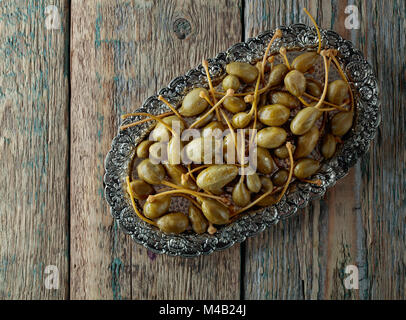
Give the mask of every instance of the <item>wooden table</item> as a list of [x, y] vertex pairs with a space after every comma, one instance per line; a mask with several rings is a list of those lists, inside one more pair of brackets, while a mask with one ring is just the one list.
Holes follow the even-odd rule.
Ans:
[[[405, 116], [405, 0], [348, 1], [358, 7], [360, 29], [345, 29], [347, 1], [239, 0], [212, 1], [202, 0], [157, 1], [147, 0], [59, 0], [49, 1], [3, 0], [0, 4], [0, 147], [0, 299], [299, 299], [406, 299]], [[381, 90], [382, 124], [369, 151], [348, 175], [319, 201], [315, 201], [298, 215], [229, 250], [194, 259], [186, 259], [155, 255], [135, 244], [120, 231], [110, 216], [103, 189], [104, 158], [116, 133], [120, 114], [135, 110], [143, 100], [168, 83], [171, 79], [235, 43], [279, 25], [298, 22], [311, 23], [301, 10], [307, 7], [321, 27], [335, 30], [358, 46], [375, 70]], [[349, 290], [344, 287], [346, 265], [356, 265], [359, 270], [359, 290]], [[59, 273], [59, 289], [46, 289], [46, 279], [56, 271], [48, 265], [55, 265]], [[56, 11], [44, 9], [54, 3]]]

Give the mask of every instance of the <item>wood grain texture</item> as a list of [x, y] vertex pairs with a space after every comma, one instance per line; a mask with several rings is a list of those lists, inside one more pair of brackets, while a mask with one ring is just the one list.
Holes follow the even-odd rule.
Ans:
[[[262, 31], [291, 23], [302, 22], [311, 24], [301, 9], [305, 6], [318, 22], [320, 27], [335, 30], [362, 50], [376, 72], [381, 90], [383, 120], [377, 136], [368, 153], [322, 200], [314, 202], [297, 216], [264, 233], [259, 237], [247, 240], [246, 247], [244, 286], [244, 296], [249, 299], [405, 299], [405, 213], [405, 133], [405, 112], [400, 103], [405, 96], [404, 86], [405, 78], [404, 63], [405, 39], [400, 30], [404, 30], [405, 3], [401, 1], [356, 1], [352, 3], [344, 1], [268, 1], [264, 2], [247, 0], [245, 4], [245, 37], [254, 36]], [[344, 23], [347, 16], [344, 11], [347, 4], [355, 4], [359, 10], [361, 26], [359, 30], [346, 30]], [[359, 290], [348, 290], [344, 288], [345, 269], [346, 265], [356, 265], [359, 269]]]
[[71, 217], [72, 221], [71, 234], [72, 241], [71, 256], [71, 297], [75, 299], [82, 298], [152, 299], [161, 298], [173, 299], [190, 298], [240, 298], [240, 251], [238, 246], [219, 254], [195, 259], [184, 259], [153, 255], [145, 249], [133, 244], [130, 239], [117, 229], [110, 218], [109, 209], [103, 198], [103, 159], [110, 147], [111, 139], [115, 136], [120, 114], [136, 110], [143, 100], [155, 93], [172, 79], [198, 64], [202, 58], [210, 57], [234, 43], [239, 41], [241, 36], [240, 10], [236, 1], [209, 2], [205, 1], [92, 1], [72, 1], [72, 97], [71, 114], [72, 126]]
[[[52, 1], [59, 11], [61, 26], [54, 30], [47, 30], [45, 21], [47, 17], [44, 4], [37, 1], [11, 1], [0, 1], [0, 142], [0, 283], [0, 299], [63, 299], [68, 297], [68, 266], [69, 250], [67, 185], [68, 179], [68, 135], [69, 41], [69, 8], [66, 0]], [[47, 289], [44, 282], [47, 276], [44, 272], [47, 265], [55, 265], [59, 270], [59, 289]]]

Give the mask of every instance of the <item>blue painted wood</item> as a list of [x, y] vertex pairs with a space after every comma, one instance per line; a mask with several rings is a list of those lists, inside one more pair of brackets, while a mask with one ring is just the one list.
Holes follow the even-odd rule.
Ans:
[[[65, 299], [68, 295], [69, 224], [68, 203], [68, 159], [69, 141], [68, 136], [69, 114], [69, 18], [68, 1], [53, 1], [60, 19], [51, 23], [49, 16], [52, 14], [45, 1], [0, 1], [0, 153], [0, 299]], [[55, 272], [45, 273], [48, 264], [58, 267], [59, 289], [47, 289], [45, 282], [48, 276], [56, 276]], [[51, 286], [57, 282], [50, 281]]]

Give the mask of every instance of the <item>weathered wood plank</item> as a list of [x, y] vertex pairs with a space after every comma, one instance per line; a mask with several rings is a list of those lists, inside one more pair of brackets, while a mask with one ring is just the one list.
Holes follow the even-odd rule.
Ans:
[[[101, 26], [107, 24], [115, 15], [114, 11], [109, 11], [103, 17], [99, 8], [108, 2], [72, 1], [71, 6], [72, 13], [71, 28], [71, 124], [71, 274], [71, 299], [96, 299], [131, 298], [130, 262], [131, 252], [130, 240], [126, 237], [122, 237], [112, 219], [105, 201], [103, 187], [104, 159], [117, 129], [116, 102], [119, 98], [116, 93], [117, 64], [118, 58], [113, 55], [118, 42], [101, 42]], [[116, 37], [118, 31], [110, 25], [103, 37]]]
[[[103, 199], [102, 183], [103, 159], [109, 148], [111, 140], [115, 135], [120, 114], [135, 110], [143, 100], [165, 85], [173, 78], [199, 63], [203, 57], [210, 57], [241, 39], [239, 3], [231, 1], [222, 1], [214, 4], [203, 1], [142, 1], [124, 2], [98, 1], [92, 2], [72, 1], [72, 181], [71, 186], [72, 224], [72, 261], [71, 292], [72, 298], [169, 298], [239, 298], [240, 261], [239, 246], [222, 253], [196, 259], [183, 259], [152, 255], [143, 248], [132, 244], [129, 238], [112, 226], [107, 204]], [[90, 168], [84, 177], [82, 168]]]
[[[404, 38], [397, 32], [404, 29], [404, 3], [392, 1], [355, 2], [360, 11], [361, 29], [348, 31], [344, 27], [346, 2], [314, 1], [277, 1], [263, 2], [247, 0], [245, 6], [245, 37], [253, 36], [261, 31], [273, 28], [279, 25], [300, 22], [310, 23], [301, 8], [306, 7], [323, 28], [333, 29], [362, 49], [376, 70], [384, 101], [383, 123], [377, 138], [366, 157], [320, 201], [316, 201], [296, 218], [287, 221], [263, 234], [260, 238], [251, 239], [247, 242], [246, 257], [246, 273], [244, 279], [245, 297], [263, 299], [302, 298], [345, 299], [372, 298], [404, 298], [405, 284], [404, 234], [405, 214], [404, 191], [404, 112], [400, 107], [402, 92], [402, 75], [395, 73], [390, 73], [385, 65], [381, 63], [383, 55], [396, 66], [402, 66], [401, 55], [395, 53], [405, 49]], [[357, 265], [360, 273], [360, 290], [346, 290], [343, 284], [345, 266], [350, 264]], [[377, 14], [381, 7], [385, 7], [385, 14]], [[393, 168], [398, 168], [395, 179], [389, 172], [395, 172]], [[383, 132], [386, 140], [393, 143], [386, 143], [381, 139]]]
[[[69, 284], [68, 279], [69, 240], [68, 215], [68, 170], [69, 82], [69, 8], [68, 1], [60, 0], [53, 1], [60, 15], [60, 26], [46, 23], [49, 16], [44, 1], [2, 1], [0, 7], [0, 144], [1, 148], [0, 171], [0, 299], [64, 299], [68, 297]], [[49, 274], [43, 273], [48, 265], [57, 266], [59, 273], [58, 277], [54, 268], [52, 272], [59, 280], [59, 289], [47, 289], [44, 282]], [[57, 28], [47, 30], [47, 26]]]
[[375, 140], [360, 166], [360, 181], [362, 186], [360, 197], [362, 220], [366, 235], [365, 243], [367, 247], [367, 261], [366, 268], [369, 285], [365, 294], [372, 299], [406, 299], [406, 203], [405, 199], [406, 185], [406, 113], [404, 104], [406, 100], [405, 79], [405, 69], [406, 39], [404, 33], [406, 26], [406, 1], [393, 0], [391, 1], [370, 1], [357, 3], [362, 17], [359, 41], [361, 49], [376, 72], [381, 91], [382, 111], [382, 122]]

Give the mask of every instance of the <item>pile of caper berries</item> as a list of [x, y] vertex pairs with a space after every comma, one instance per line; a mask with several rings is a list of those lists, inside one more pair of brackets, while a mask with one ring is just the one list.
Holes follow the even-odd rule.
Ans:
[[[319, 170], [322, 161], [333, 157], [344, 136], [352, 127], [354, 114], [353, 99], [348, 83], [345, 78], [324, 83], [314, 77], [315, 65], [324, 66], [325, 81], [329, 71], [325, 66], [327, 57], [329, 69], [340, 67], [332, 64], [330, 57], [335, 53], [323, 51], [324, 55], [314, 51], [302, 51], [290, 63], [282, 53], [276, 53], [267, 58], [265, 64], [259, 60], [256, 64], [235, 61], [226, 65], [226, 76], [207, 88], [194, 88], [187, 93], [177, 111], [160, 118], [155, 117], [156, 125], [151, 134], [155, 141], [144, 140], [136, 147], [136, 179], [128, 180], [128, 191], [131, 197], [138, 201], [141, 211], [134, 205], [137, 214], [144, 220], [154, 225], [165, 233], [176, 234], [193, 230], [196, 234], [214, 233], [219, 225], [227, 225], [240, 215], [250, 210], [275, 204], [292, 181], [315, 183], [321, 182], [311, 177]], [[205, 155], [201, 151], [209, 129], [228, 129], [257, 128], [257, 171], [249, 175], [239, 176], [239, 166], [233, 164], [189, 165], [171, 164], [171, 139], [173, 135], [169, 129], [174, 121], [180, 121], [180, 130], [186, 130], [190, 125], [202, 131], [201, 137], [184, 143], [184, 150], [194, 163], [202, 163]], [[169, 136], [167, 164], [153, 164], [150, 157], [159, 142]], [[188, 212], [169, 212], [172, 197], [182, 197], [189, 201]], [[224, 137], [224, 156], [227, 148], [235, 148], [232, 133]]]

